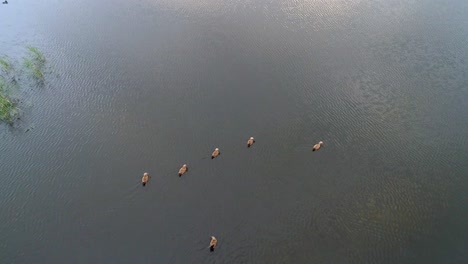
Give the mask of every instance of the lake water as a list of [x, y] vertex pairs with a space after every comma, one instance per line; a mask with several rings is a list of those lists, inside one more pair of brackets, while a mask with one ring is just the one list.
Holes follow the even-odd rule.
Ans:
[[[22, 89], [22, 118], [13, 127], [0, 125], [0, 263], [466, 263], [468, 259], [468, 7], [467, 0], [194, 0], [82, 0], [54, 0], [13, 1], [0, 7], [0, 52], [19, 62], [29, 44], [44, 52], [50, 71], [43, 86]], [[211, 235], [218, 237], [219, 247], [212, 253], [207, 249]], [[149, 172], [152, 177], [146, 188], [140, 185], [142, 173]], [[325, 145], [319, 152], [311, 152], [312, 145], [323, 139]], [[179, 179], [177, 171], [186, 162], [190, 171]], [[223, 153], [215, 161], [208, 158], [216, 146]], [[251, 135], [257, 139], [254, 147], [246, 149], [246, 141]]]

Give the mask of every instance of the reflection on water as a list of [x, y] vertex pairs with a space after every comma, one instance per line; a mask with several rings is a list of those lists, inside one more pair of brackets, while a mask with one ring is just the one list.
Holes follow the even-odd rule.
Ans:
[[[22, 46], [33, 45], [43, 50], [54, 73], [41, 89], [33, 89], [25, 94], [30, 102], [17, 129], [0, 128], [0, 235], [0, 254], [6, 263], [104, 262], [213, 263], [366, 263], [462, 263], [464, 256], [466, 207], [467, 141], [467, 79], [468, 7], [466, 1], [338, 1], [184, 1], [48, 1], [16, 2], [0, 8], [1, 52], [19, 58]], [[211, 234], [219, 239], [219, 247], [211, 254], [207, 248]], [[147, 171], [153, 176], [147, 187], [141, 188], [141, 174]], [[311, 152], [312, 145], [322, 139], [326, 145], [318, 152]], [[179, 179], [177, 171], [186, 162], [191, 170]], [[213, 161], [208, 157], [216, 146], [223, 154]], [[248, 150], [244, 142], [253, 135], [257, 142]]]

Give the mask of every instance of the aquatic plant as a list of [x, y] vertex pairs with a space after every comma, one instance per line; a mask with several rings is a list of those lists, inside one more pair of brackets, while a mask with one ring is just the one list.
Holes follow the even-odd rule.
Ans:
[[10, 62], [9, 61], [8, 57], [4, 56], [2, 57], [0, 57], [0, 69], [6, 74], [10, 74], [13, 68]]
[[1, 57], [0, 58], [0, 73], [5, 79], [15, 83], [16, 81], [15, 70], [13, 66], [13, 63], [11, 63], [9, 57], [5, 56]]
[[44, 55], [36, 48], [28, 45], [27, 50], [27, 56], [23, 58], [23, 63], [24, 69], [16, 72], [15, 68], [9, 57], [5, 56], [0, 56], [0, 123], [4, 122], [12, 125], [19, 115], [18, 101], [12, 94], [19, 91], [22, 85], [27, 85], [27, 82], [22, 82], [20, 78], [17, 78], [16, 74], [26, 73], [29, 74], [41, 85], [44, 81], [44, 73], [46, 61]]
[[7, 90], [7, 84], [4, 77], [0, 75], [0, 122], [4, 121], [5, 122], [11, 123], [12, 122], [14, 117], [18, 112], [16, 108], [14, 103], [11, 100], [6, 94]]
[[34, 61], [38, 62], [42, 65], [44, 65], [46, 61], [46, 60], [43, 54], [36, 48], [31, 46], [27, 46], [27, 48], [30, 53], [31, 57]]
[[44, 67], [46, 60], [44, 56], [37, 48], [30, 46], [27, 47], [28, 51], [28, 56], [27, 58], [23, 58], [24, 63], [24, 67], [29, 70], [29, 72], [35, 79], [39, 81], [43, 81], [44, 79]]
[[0, 121], [4, 121], [10, 123], [11, 123], [13, 119], [13, 117], [16, 113], [14, 104], [6, 97], [1, 94], [0, 95]]

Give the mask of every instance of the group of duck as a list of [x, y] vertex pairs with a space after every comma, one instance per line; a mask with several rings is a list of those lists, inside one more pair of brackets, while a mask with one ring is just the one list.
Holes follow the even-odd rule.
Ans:
[[[209, 245], [210, 251], [214, 251], [214, 250], [217, 245], [217, 239], [213, 236], [211, 236], [211, 240]], [[178, 173], [179, 177], [180, 177], [187, 172], [188, 172], [188, 169], [187, 164], [183, 164], [181, 168], [179, 169]], [[142, 185], [145, 186], [148, 182], [150, 177], [148, 173], [146, 171], [143, 175], [142, 180]], [[217, 157], [221, 154], [219, 148], [215, 148], [211, 155], [211, 159], [215, 159]], [[316, 151], [320, 149], [323, 145], [323, 141], [320, 141], [312, 147], [312, 151]], [[247, 142], [247, 147], [250, 148], [255, 142], [255, 141], [254, 137], [250, 137]]]

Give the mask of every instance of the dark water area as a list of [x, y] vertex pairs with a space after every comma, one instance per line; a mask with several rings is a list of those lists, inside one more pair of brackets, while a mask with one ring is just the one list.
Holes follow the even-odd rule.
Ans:
[[[416, 0], [331, 0], [303, 1], [289, 0], [220, 0], [60, 1], [56, 0], [12, 1], [0, 7], [0, 53], [20, 62], [28, 44], [39, 48], [46, 56], [50, 70], [43, 86], [23, 88], [22, 119], [12, 127], [0, 124], [0, 263], [467, 263], [468, 254], [468, 1]], [[220, 245], [213, 253], [207, 250], [211, 234], [217, 237]], [[141, 175], [148, 171], [152, 177], [146, 188], [140, 187]], [[179, 179], [177, 171], [186, 162], [190, 171]], [[216, 146], [222, 153], [215, 161], [208, 158]], [[325, 146], [316, 153], [310, 148], [322, 139]], [[251, 135], [257, 140], [250, 150], [245, 145]]]

